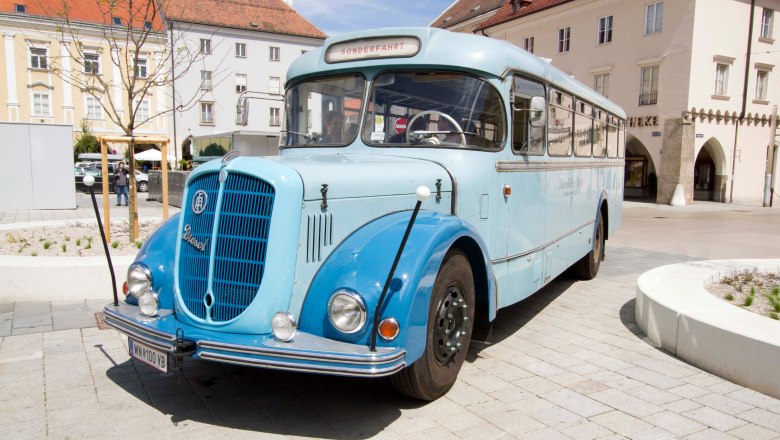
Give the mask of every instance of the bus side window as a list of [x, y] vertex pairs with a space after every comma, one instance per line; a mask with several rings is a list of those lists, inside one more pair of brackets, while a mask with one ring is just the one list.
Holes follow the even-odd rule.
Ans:
[[573, 139], [573, 121], [574, 105], [573, 98], [556, 90], [551, 90], [550, 93], [548, 123], [548, 151], [550, 156], [571, 156]]
[[517, 76], [513, 78], [512, 101], [512, 146], [514, 153], [540, 155], [544, 153], [546, 109], [544, 87], [538, 83]]

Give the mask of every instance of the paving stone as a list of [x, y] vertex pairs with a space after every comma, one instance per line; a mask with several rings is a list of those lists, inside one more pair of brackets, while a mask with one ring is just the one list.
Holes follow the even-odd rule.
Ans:
[[686, 438], [689, 440], [731, 440], [735, 439], [735, 437], [714, 429], [708, 429], [691, 435]]
[[683, 416], [677, 414], [669, 411], [665, 411], [642, 418], [645, 421], [663, 429], [677, 436], [685, 436], [707, 429], [707, 426]]
[[584, 381], [568, 385], [567, 388], [573, 391], [586, 395], [607, 389], [610, 388], [609, 387], [599, 382], [592, 380], [586, 380]]
[[703, 407], [680, 414], [682, 415], [723, 432], [733, 429], [746, 424], [745, 421], [711, 408]]
[[589, 420], [598, 424], [608, 429], [621, 435], [629, 437], [634, 434], [648, 430], [652, 428], [650, 424], [632, 416], [619, 411], [613, 411], [615, 410], [589, 418]]
[[587, 420], [564, 429], [561, 432], [575, 440], [590, 440], [598, 438], [603, 438], [612, 433], [613, 432], [596, 423]]
[[716, 393], [706, 395], [697, 397], [691, 399], [705, 406], [719, 410], [729, 414], [734, 414], [744, 412], [754, 408], [753, 406], [744, 402]]
[[726, 433], [734, 437], [745, 440], [769, 440], [778, 438], [778, 432], [764, 428], [763, 427], [751, 424], [747, 424], [729, 431]]
[[534, 376], [524, 379], [513, 381], [512, 383], [533, 394], [540, 395], [555, 390], [561, 389], [562, 386], [541, 377]]
[[771, 408], [780, 407], [780, 400], [763, 394], [759, 392], [746, 388], [742, 388], [740, 389], [728, 394], [727, 396], [760, 408], [768, 409]]
[[546, 428], [546, 426], [518, 410], [514, 410], [485, 416], [485, 419], [505, 432], [506, 432], [521, 439], [527, 433]]
[[580, 416], [559, 406], [555, 405], [550, 407], [537, 410], [531, 413], [531, 417], [556, 430], [560, 430], [562, 429], [584, 421], [583, 417]]
[[626, 393], [650, 403], [657, 405], [661, 405], [680, 400], [680, 396], [648, 385], [644, 385], [632, 388], [625, 390]]
[[677, 379], [672, 378], [648, 369], [643, 367], [633, 367], [618, 371], [618, 373], [649, 385], [665, 390], [683, 385], [685, 384]]
[[588, 417], [607, 412], [613, 409], [590, 398], [567, 389], [563, 389], [543, 394], [541, 397], [570, 411], [583, 417]]
[[632, 440], [675, 440], [679, 438], [679, 437], [657, 426], [650, 427], [650, 429], [629, 435]]
[[681, 386], [668, 389], [668, 391], [677, 395], [684, 398], [692, 399], [712, 393], [709, 390], [695, 386], [690, 384], [686, 384]]
[[547, 362], [542, 361], [536, 363], [525, 365], [522, 368], [538, 376], [546, 378], [551, 376], [555, 376], [560, 375], [566, 373], [564, 369]]
[[640, 418], [663, 411], [662, 407], [644, 401], [618, 390], [608, 389], [588, 395], [589, 397], [635, 417]]
[[755, 408], [737, 415], [739, 418], [763, 427], [780, 433], [780, 414], [759, 408]]

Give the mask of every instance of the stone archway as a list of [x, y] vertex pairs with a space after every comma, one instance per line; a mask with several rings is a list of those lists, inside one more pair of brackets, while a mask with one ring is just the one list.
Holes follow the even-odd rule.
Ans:
[[693, 199], [722, 202], [726, 202], [727, 187], [728, 177], [726, 157], [721, 144], [717, 139], [713, 137], [706, 142], [701, 148], [696, 156], [694, 164], [693, 181]]
[[645, 198], [650, 197], [655, 200], [657, 189], [657, 172], [650, 153], [642, 142], [637, 138], [629, 134], [627, 138], [625, 160], [624, 198]]

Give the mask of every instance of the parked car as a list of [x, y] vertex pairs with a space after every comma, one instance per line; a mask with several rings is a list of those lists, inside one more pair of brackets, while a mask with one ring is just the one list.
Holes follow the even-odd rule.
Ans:
[[[74, 170], [75, 182], [77, 191], [89, 192], [89, 190], [87, 186], [83, 184], [83, 180], [86, 175], [92, 175], [95, 179], [94, 189], [98, 192], [102, 191], [102, 172], [99, 163], [93, 166], [74, 166]], [[135, 171], [137, 190], [139, 192], [148, 192], [148, 175], [137, 170]], [[109, 179], [109, 191], [114, 193], [114, 182], [113, 175], [116, 164], [114, 163], [109, 163], [108, 166], [110, 175], [113, 177]]]

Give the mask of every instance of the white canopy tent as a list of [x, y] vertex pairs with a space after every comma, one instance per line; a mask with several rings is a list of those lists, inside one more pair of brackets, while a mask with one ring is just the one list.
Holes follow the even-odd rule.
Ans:
[[[160, 162], [162, 159], [162, 155], [160, 151], [155, 149], [151, 149], [135, 154], [134, 157], [136, 161], [145, 161]], [[168, 154], [168, 161], [172, 170], [175, 167], [176, 159], [174, 155]]]

